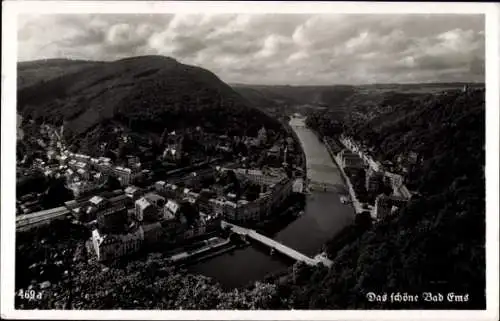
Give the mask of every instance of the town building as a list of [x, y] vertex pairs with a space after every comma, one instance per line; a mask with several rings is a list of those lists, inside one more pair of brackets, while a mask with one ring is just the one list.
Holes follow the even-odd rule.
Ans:
[[135, 201], [141, 197], [142, 193], [142, 189], [138, 188], [140, 187], [132, 186], [128, 186], [124, 191], [126, 196], [128, 197], [135, 202]]
[[163, 215], [162, 224], [166, 230], [170, 230], [174, 229], [177, 225], [177, 219], [180, 215], [180, 206], [177, 202], [172, 200], [168, 200], [164, 207], [163, 211]]
[[140, 160], [138, 156], [130, 155], [128, 156], [127, 157], [127, 163], [128, 167], [132, 169], [133, 168], [140, 168], [141, 166]]
[[188, 240], [205, 234], [206, 232], [206, 225], [204, 221], [202, 220], [198, 220], [198, 222], [184, 231], [181, 235], [183, 240]]
[[95, 169], [104, 174], [108, 174], [113, 172], [113, 167], [111, 161], [110, 162], [109, 158], [99, 158], [97, 163], [94, 163], [93, 166]]
[[154, 244], [158, 242], [158, 241], [162, 239], [164, 233], [163, 232], [162, 224], [160, 222], [156, 222], [154, 223], [141, 225], [140, 229], [142, 229], [143, 230], [144, 242], [148, 244]]
[[106, 178], [106, 177], [103, 173], [97, 172], [98, 173], [94, 173], [92, 176], [93, 179], [96, 184], [103, 184], [105, 182]]
[[292, 190], [295, 193], [303, 193], [304, 191], [304, 179], [299, 177], [300, 178], [297, 178], [293, 181]]
[[404, 206], [407, 202], [407, 200], [401, 197], [395, 196], [388, 196], [384, 194], [380, 194], [382, 195], [377, 196], [373, 210], [374, 211], [374, 215], [377, 220], [381, 220], [392, 215], [400, 208]]
[[281, 151], [279, 146], [275, 145], [274, 145], [268, 150], [267, 155], [270, 156], [274, 157], [279, 159]]
[[166, 187], [166, 182], [164, 181], [157, 181], [154, 185], [156, 191], [159, 192], [164, 192]]
[[158, 217], [158, 211], [156, 207], [147, 199], [144, 197], [142, 197], [136, 201], [135, 202], [135, 216], [137, 220], [141, 222], [144, 221], [156, 221]]
[[78, 162], [89, 163], [91, 157], [87, 155], [81, 154], [69, 154], [71, 155], [73, 159], [77, 160]]
[[254, 222], [260, 220], [261, 216], [261, 210], [259, 202], [249, 202], [246, 200], [239, 200], [237, 203], [239, 208], [241, 209], [237, 218], [238, 221], [243, 222], [253, 221]]
[[258, 138], [249, 137], [245, 137], [244, 142], [245, 145], [249, 148], [254, 148], [258, 147], [260, 143]]
[[67, 164], [69, 160], [68, 156], [63, 154], [64, 155], [59, 156], [59, 161], [61, 165], [65, 165]]
[[209, 200], [209, 202], [211, 206], [212, 207], [210, 212], [216, 215], [224, 215], [224, 206], [225, 202], [224, 200], [216, 199], [213, 198]]
[[103, 233], [118, 233], [124, 230], [124, 228], [128, 221], [127, 216], [127, 210], [125, 206], [113, 206], [115, 207], [110, 207], [98, 212], [97, 215], [97, 220], [99, 231]]
[[200, 218], [205, 222], [206, 232], [208, 233], [216, 230], [221, 227], [221, 222], [223, 217], [219, 215], [216, 215], [208, 214], [200, 212]]
[[257, 137], [259, 145], [265, 145], [267, 142], [267, 132], [264, 126], [258, 131], [258, 135]]
[[91, 179], [90, 178], [90, 174], [89, 171], [86, 170], [81, 168], [79, 168], [77, 169], [77, 173], [82, 179], [87, 180]]
[[239, 216], [239, 210], [238, 206], [235, 202], [229, 201], [224, 201], [222, 205], [222, 209], [224, 217], [228, 220], [233, 221], [234, 221], [238, 220]]
[[237, 179], [247, 179], [251, 182], [260, 185], [269, 185], [274, 184], [280, 181], [287, 176], [286, 175], [285, 172], [280, 169], [276, 169], [270, 168], [264, 170], [254, 169], [245, 169], [239, 168], [233, 170], [236, 175]]
[[110, 260], [139, 251], [143, 243], [144, 237], [143, 230], [139, 228], [133, 232], [126, 234], [101, 234], [98, 229], [92, 230], [92, 242], [97, 258], [97, 260], [101, 262]]
[[92, 206], [89, 206], [85, 207], [77, 207], [72, 210], [72, 212], [75, 217], [79, 222], [83, 222], [84, 223], [93, 221], [97, 219], [98, 209]]
[[67, 184], [67, 188], [71, 190], [72, 191], [75, 198], [77, 198], [92, 191], [96, 188], [95, 184], [89, 182], [83, 181], [78, 181]]
[[160, 208], [164, 206], [166, 202], [165, 198], [155, 193], [148, 193], [143, 196], [148, 200], [148, 201], [158, 208]]
[[348, 169], [360, 169], [365, 167], [365, 166], [363, 161], [359, 155], [346, 149], [343, 149], [338, 155], [339, 159], [340, 157], [341, 164], [340, 164], [343, 168]]
[[167, 145], [163, 153], [163, 159], [170, 161], [176, 162], [180, 160], [182, 158], [183, 148], [183, 138], [177, 135], [173, 134], [174, 135], [170, 134], [168, 140]]
[[117, 178], [120, 182], [122, 186], [128, 186], [128, 185], [133, 183], [135, 179], [136, 174], [135, 176], [130, 168], [126, 168], [117, 166], [118, 167], [113, 168], [113, 173]]
[[279, 182], [275, 184], [271, 185], [270, 190], [271, 188], [271, 195], [272, 197], [271, 202], [271, 206], [273, 209], [279, 207], [291, 194], [292, 193], [293, 181], [289, 179], [284, 179]]
[[90, 205], [99, 210], [103, 209], [106, 206], [107, 202], [103, 197], [99, 196], [94, 196], [90, 198], [89, 203]]
[[196, 193], [191, 191], [187, 191], [184, 196], [184, 200], [185, 200], [193, 204], [198, 204], [198, 200], [200, 196], [199, 193]]
[[366, 178], [365, 181], [365, 187], [368, 192], [376, 193], [379, 192], [382, 187], [384, 183], [384, 173], [380, 171], [376, 171], [374, 170], [370, 167], [367, 172]]
[[124, 194], [121, 194], [121, 193], [117, 195], [109, 198], [108, 201], [111, 207], [112, 206], [127, 206], [131, 203], [129, 198]]

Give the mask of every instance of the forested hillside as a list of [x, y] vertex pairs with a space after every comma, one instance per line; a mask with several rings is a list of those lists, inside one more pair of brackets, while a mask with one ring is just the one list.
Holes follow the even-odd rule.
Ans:
[[[70, 143], [78, 143], [83, 150], [92, 153], [114, 127], [119, 126], [129, 131], [146, 135], [163, 132], [165, 128], [172, 130], [178, 128], [202, 125], [209, 131], [218, 132], [233, 132], [255, 134], [262, 125], [271, 128], [279, 128], [279, 123], [259, 110], [250, 106], [248, 102], [211, 72], [201, 68], [182, 64], [171, 58], [159, 56], [142, 56], [94, 65], [71, 72], [65, 73], [61, 76], [37, 82], [30, 86], [20, 88], [18, 92], [18, 111], [26, 121], [32, 119], [38, 122], [46, 122], [58, 125], [65, 124], [64, 134]], [[78, 64], [71, 65], [67, 68], [77, 68]], [[21, 71], [19, 77], [25, 77]]]
[[356, 87], [347, 85], [327, 86], [270, 86], [248, 85], [234, 84], [233, 88], [243, 96], [251, 100], [259, 100], [263, 102], [270, 101], [285, 104], [289, 106], [298, 105], [303, 105], [312, 104], [328, 106], [336, 104], [344, 100], [356, 91]]
[[[455, 91], [422, 97], [387, 114], [383, 114], [366, 123], [358, 123], [348, 130], [355, 138], [374, 147], [380, 158], [389, 159], [396, 154], [411, 150], [425, 155], [417, 184], [421, 197], [416, 197], [393, 219], [383, 222], [344, 246], [335, 256], [335, 266], [329, 271], [317, 271], [304, 283], [292, 286], [300, 295], [295, 299], [302, 304], [318, 308], [335, 307], [361, 308], [377, 306], [389, 309], [395, 305], [369, 303], [364, 296], [369, 292], [381, 293], [402, 292], [417, 294], [429, 291], [444, 293], [469, 294], [467, 303], [440, 302], [439, 308], [485, 308], [485, 190], [484, 175], [485, 111], [484, 88], [467, 92]], [[416, 305], [399, 305], [399, 307], [416, 307], [437, 308], [436, 304], [421, 301]]]
[[18, 77], [17, 81], [18, 89], [31, 86], [41, 82], [45, 82], [63, 75], [79, 71], [89, 67], [102, 65], [104, 62], [78, 60], [62, 59], [47, 59], [45, 60], [27, 61], [18, 63], [17, 69]]

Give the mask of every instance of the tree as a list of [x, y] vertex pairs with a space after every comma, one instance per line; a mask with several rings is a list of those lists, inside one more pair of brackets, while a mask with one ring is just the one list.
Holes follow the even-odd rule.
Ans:
[[64, 179], [61, 178], [57, 179], [50, 179], [48, 183], [48, 187], [44, 194], [42, 198], [42, 203], [45, 208], [51, 208], [63, 205], [67, 201], [73, 199], [73, 195], [71, 191], [66, 188]]

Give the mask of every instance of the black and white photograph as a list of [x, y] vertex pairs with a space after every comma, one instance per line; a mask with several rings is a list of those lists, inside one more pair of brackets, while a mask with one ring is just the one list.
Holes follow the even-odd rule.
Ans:
[[[404, 310], [421, 310], [421, 319], [441, 311], [439, 318], [498, 320], [498, 184], [499, 58], [498, 5], [485, 3], [427, 4], [410, 3], [372, 4], [360, 3], [345, 10], [330, 3], [284, 2], [278, 6], [271, 3], [159, 2], [130, 3], [39, 2], [19, 1], [11, 4], [9, 47], [2, 45], [2, 317], [146, 319], [150, 310], [162, 318], [210, 318], [223, 319], [250, 318], [253, 311], [276, 319], [387, 319]], [[349, 316], [340, 313], [351, 310], [363, 313]], [[122, 310], [116, 314], [98, 314], [110, 310]], [[398, 320], [409, 319], [410, 314], [399, 314]]]

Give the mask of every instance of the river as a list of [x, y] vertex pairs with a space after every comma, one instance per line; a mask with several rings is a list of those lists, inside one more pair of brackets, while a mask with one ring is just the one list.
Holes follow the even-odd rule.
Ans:
[[[303, 214], [272, 236], [276, 240], [292, 248], [312, 257], [320, 252], [323, 244], [334, 236], [345, 227], [353, 222], [355, 214], [354, 209], [341, 203], [340, 196], [337, 192], [313, 192], [306, 198], [306, 206]], [[221, 283], [225, 288], [231, 288], [243, 286], [253, 281], [261, 279], [268, 274], [284, 269], [294, 263], [278, 255], [269, 256], [269, 250], [263, 247], [251, 246], [228, 253], [188, 267], [191, 272], [201, 274], [212, 277]], [[339, 170], [331, 159], [324, 145], [313, 132], [304, 126], [304, 119], [292, 118], [290, 124], [299, 138], [306, 155], [308, 178], [313, 181], [323, 182], [339, 186], [339, 190], [344, 190], [344, 184]]]

